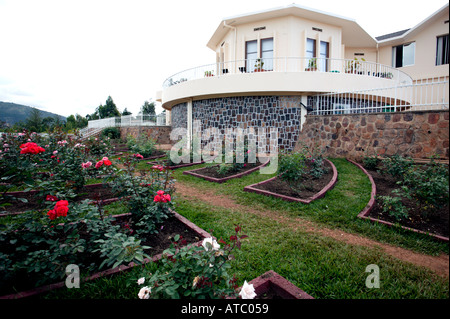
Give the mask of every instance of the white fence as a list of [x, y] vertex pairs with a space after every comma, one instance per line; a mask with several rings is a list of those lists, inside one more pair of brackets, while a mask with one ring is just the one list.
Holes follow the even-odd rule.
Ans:
[[118, 117], [114, 117], [96, 120], [92, 120], [88, 121], [88, 129], [98, 128], [117, 127], [142, 126], [166, 126], [166, 114], [160, 114], [158, 115], [140, 115], [132, 116], [134, 115], [129, 115]]
[[163, 89], [183, 82], [208, 77], [219, 76], [226, 76], [230, 74], [266, 72], [317, 72], [344, 73], [362, 76], [369, 76], [382, 78], [392, 80], [392, 84], [403, 85], [413, 84], [410, 76], [403, 72], [393, 67], [372, 62], [368, 62], [360, 60], [355, 60], [323, 58], [289, 57], [251, 59], [223, 62], [219, 62], [188, 69], [173, 75], [164, 81]]
[[323, 94], [312, 96], [308, 98], [308, 105], [312, 110], [311, 114], [319, 115], [328, 114], [342, 114], [363, 113], [386, 112], [409, 111], [449, 110], [449, 82], [448, 78], [437, 78], [417, 81], [413, 84], [407, 85], [402, 85], [385, 88], [379, 88], [349, 92], [340, 92]]

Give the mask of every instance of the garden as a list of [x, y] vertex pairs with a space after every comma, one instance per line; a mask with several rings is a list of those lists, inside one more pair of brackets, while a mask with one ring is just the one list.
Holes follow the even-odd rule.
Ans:
[[[245, 163], [237, 163], [234, 153], [232, 163], [220, 164], [199, 162], [192, 166], [175, 167], [166, 153], [158, 149], [153, 140], [129, 137], [123, 142], [108, 134], [84, 140], [79, 136], [56, 131], [47, 137], [25, 131], [1, 135], [0, 168], [0, 298], [79, 299], [285, 299], [448, 299], [448, 166], [432, 158], [429, 163], [418, 164], [409, 159], [398, 156], [387, 157], [367, 156], [359, 162], [338, 158], [324, 158], [318, 149], [304, 147], [297, 152], [281, 153], [278, 159], [278, 170], [272, 174], [260, 174], [259, 169], [269, 162], [248, 163], [249, 150], [244, 150]], [[67, 286], [68, 268], [75, 266], [79, 271], [80, 281], [75, 289]], [[368, 285], [368, 265], [379, 267], [379, 286]]]

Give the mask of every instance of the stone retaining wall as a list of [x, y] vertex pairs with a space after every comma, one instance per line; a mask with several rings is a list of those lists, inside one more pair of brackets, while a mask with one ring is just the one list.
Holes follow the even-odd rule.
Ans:
[[154, 139], [157, 144], [171, 144], [170, 138], [171, 128], [170, 126], [134, 126], [130, 127], [120, 127], [121, 137], [122, 140], [126, 140], [126, 138], [129, 134], [137, 138], [144, 133], [148, 138]]
[[295, 149], [298, 150], [304, 144], [310, 147], [316, 146], [323, 150], [326, 156], [333, 157], [344, 157], [356, 159], [360, 159], [366, 155], [378, 154], [383, 155], [392, 155], [396, 153], [414, 158], [428, 158], [437, 153], [442, 159], [449, 159], [449, 111], [428, 111], [426, 112], [386, 113], [330, 115], [307, 115]]

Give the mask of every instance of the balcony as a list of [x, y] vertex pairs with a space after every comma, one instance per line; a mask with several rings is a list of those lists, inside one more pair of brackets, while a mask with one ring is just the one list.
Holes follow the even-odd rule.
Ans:
[[219, 62], [188, 69], [173, 75], [163, 82], [163, 91], [159, 92], [159, 99], [162, 103], [163, 107], [169, 109], [176, 104], [192, 98], [198, 99], [219, 96], [251, 94], [316, 94], [347, 91], [362, 90], [412, 84], [412, 78], [405, 73], [392, 67], [371, 62], [356, 60], [333, 59], [297, 57], [285, 57], [281, 58], [231, 61], [227, 62]]

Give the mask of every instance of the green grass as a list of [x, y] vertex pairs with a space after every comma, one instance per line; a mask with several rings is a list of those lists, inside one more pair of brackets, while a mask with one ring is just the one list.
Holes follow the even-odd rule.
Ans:
[[[269, 270], [275, 271], [309, 294], [318, 299], [449, 299], [448, 279], [441, 278], [428, 269], [404, 262], [385, 253], [382, 249], [351, 245], [293, 227], [288, 223], [281, 223], [271, 218], [249, 213], [242, 209], [237, 210], [227, 209], [206, 203], [194, 198], [186, 198], [176, 193], [176, 211], [203, 229], [211, 233], [218, 238], [227, 238], [234, 233], [234, 227], [237, 223], [243, 226], [243, 232], [250, 237], [245, 239], [241, 249], [235, 253], [236, 259], [232, 261], [232, 269], [241, 284], [258, 276]], [[370, 184], [368, 179], [357, 167], [343, 159], [333, 159], [339, 174], [337, 185], [325, 197], [307, 205], [299, 203], [291, 203], [261, 195], [243, 192], [244, 186], [264, 180], [272, 176], [256, 173], [221, 184], [211, 183], [195, 177], [181, 174], [184, 170], [188, 170], [204, 166], [200, 165], [173, 171], [176, 179], [200, 191], [206, 189], [229, 197], [245, 207], [269, 211], [292, 222], [299, 218], [314, 222], [318, 225], [360, 235], [381, 242], [432, 255], [436, 255], [442, 252], [448, 253], [448, 244], [440, 242], [426, 236], [381, 225], [358, 219], [357, 215], [366, 205], [370, 197]], [[81, 289], [60, 289], [44, 296], [46, 298], [99, 298], [136, 299], [139, 289], [136, 283], [137, 278], [142, 274], [139, 267], [129, 272], [83, 284]], [[380, 288], [367, 288], [365, 283], [368, 273], [364, 271], [369, 264], [376, 264], [380, 269]], [[157, 265], [151, 264], [144, 267], [144, 271], [152, 272]], [[110, 209], [121, 212], [120, 203]]]

